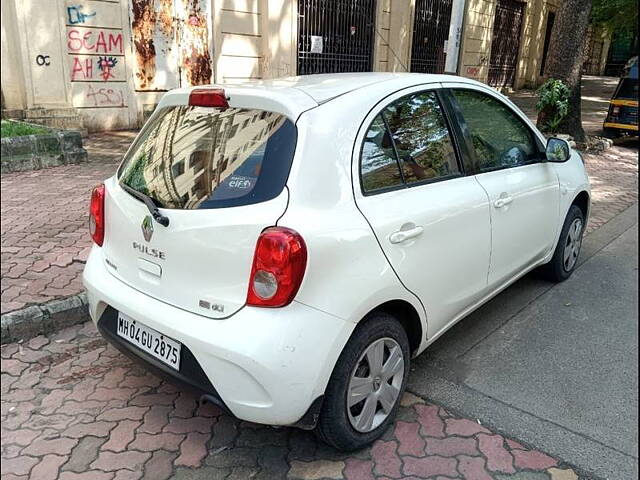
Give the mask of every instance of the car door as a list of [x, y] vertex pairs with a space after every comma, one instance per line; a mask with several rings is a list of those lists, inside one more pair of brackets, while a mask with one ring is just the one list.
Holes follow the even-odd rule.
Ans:
[[478, 88], [451, 88], [449, 97], [453, 102], [469, 141], [476, 179], [488, 194], [491, 207], [492, 240], [491, 259], [488, 282], [490, 288], [504, 283], [544, 258], [553, 246], [559, 215], [559, 182], [555, 168], [545, 160], [543, 143], [522, 115], [501, 99], [497, 94]]
[[378, 104], [364, 121], [358, 137], [354, 157], [355, 198], [359, 208], [370, 224], [384, 253], [401, 282], [421, 300], [427, 313], [429, 339], [433, 337], [471, 305], [479, 300], [486, 287], [490, 250], [490, 215], [487, 195], [473, 176], [465, 176], [447, 117], [436, 90], [426, 90], [422, 87], [394, 94]]

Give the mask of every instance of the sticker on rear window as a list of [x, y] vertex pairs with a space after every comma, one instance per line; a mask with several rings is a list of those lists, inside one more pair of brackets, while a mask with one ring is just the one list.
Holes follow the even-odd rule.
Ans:
[[258, 177], [251, 177], [236, 175], [232, 175], [214, 191], [211, 197], [212, 200], [221, 200], [236, 197], [250, 191], [254, 188], [257, 178]]

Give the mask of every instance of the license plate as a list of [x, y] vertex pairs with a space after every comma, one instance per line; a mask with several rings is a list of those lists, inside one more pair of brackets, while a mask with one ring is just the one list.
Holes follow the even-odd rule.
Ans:
[[143, 324], [132, 319], [119, 311], [118, 315], [117, 332], [119, 336], [176, 370], [179, 370], [180, 365], [181, 343], [178, 342]]

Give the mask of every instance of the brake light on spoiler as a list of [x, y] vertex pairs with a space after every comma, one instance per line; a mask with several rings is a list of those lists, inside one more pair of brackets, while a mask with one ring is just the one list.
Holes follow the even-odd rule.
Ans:
[[189, 105], [192, 106], [210, 107], [223, 108], [228, 108], [229, 106], [225, 92], [223, 89], [212, 89], [208, 88], [206, 89], [195, 89], [190, 92], [189, 99]]

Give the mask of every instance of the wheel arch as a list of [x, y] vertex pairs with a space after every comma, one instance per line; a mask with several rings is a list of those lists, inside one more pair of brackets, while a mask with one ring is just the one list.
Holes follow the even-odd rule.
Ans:
[[585, 190], [581, 190], [575, 197], [571, 204], [572, 205], [576, 205], [582, 211], [584, 219], [586, 226], [590, 211], [590, 194]]
[[400, 299], [396, 299], [387, 301], [370, 310], [359, 323], [358, 326], [366, 323], [368, 318], [372, 318], [372, 314], [379, 312], [387, 313], [397, 319], [407, 334], [411, 351], [413, 355], [418, 351], [424, 339], [425, 330], [419, 312], [410, 302]]

